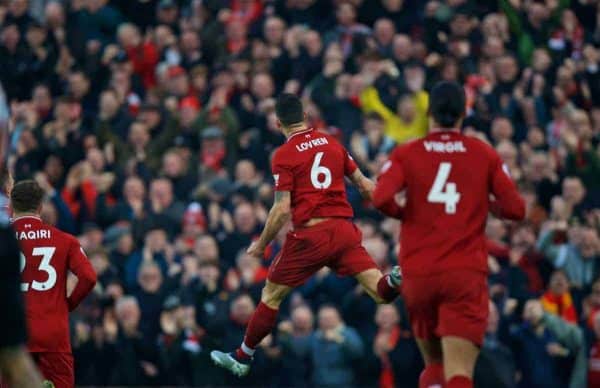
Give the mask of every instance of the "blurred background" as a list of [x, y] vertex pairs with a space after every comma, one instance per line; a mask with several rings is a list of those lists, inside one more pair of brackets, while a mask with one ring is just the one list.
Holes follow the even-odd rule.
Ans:
[[[273, 198], [269, 156], [285, 140], [275, 127], [274, 99], [282, 90], [302, 95], [311, 126], [338, 136], [367, 174], [374, 177], [393, 147], [427, 133], [428, 90], [436, 81], [451, 80], [463, 83], [469, 100], [463, 131], [491, 144], [502, 156], [528, 205], [527, 220], [519, 225], [490, 218], [487, 225], [490, 277], [490, 321], [475, 380], [479, 387], [600, 387], [600, 144], [600, 2], [596, 0], [262, 0], [70, 0], [0, 0], [0, 116], [10, 118], [10, 167], [16, 179], [36, 179], [46, 191], [43, 220], [78, 236], [100, 278], [98, 286], [71, 318], [77, 385], [162, 386], [415, 387], [422, 365], [401, 300], [393, 305], [377, 307], [352, 279], [340, 278], [325, 269], [291, 295], [281, 310], [278, 329], [261, 344], [250, 376], [239, 381], [213, 366], [207, 355], [213, 348], [235, 349], [256, 303], [270, 263], [279, 251], [284, 234], [270, 247], [263, 261], [244, 254], [245, 248], [258, 236]], [[351, 188], [349, 194], [368, 250], [384, 272], [397, 261], [399, 222], [383, 218]]]

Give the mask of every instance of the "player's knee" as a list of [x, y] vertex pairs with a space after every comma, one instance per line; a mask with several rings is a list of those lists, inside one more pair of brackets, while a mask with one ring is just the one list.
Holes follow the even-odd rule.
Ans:
[[261, 302], [272, 308], [278, 308], [281, 303], [285, 297], [289, 292], [289, 287], [275, 284], [268, 282], [263, 289], [261, 298]]

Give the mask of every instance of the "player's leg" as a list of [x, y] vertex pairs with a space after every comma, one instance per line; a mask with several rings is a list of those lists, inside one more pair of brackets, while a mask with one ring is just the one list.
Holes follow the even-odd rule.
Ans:
[[446, 380], [446, 387], [455, 388], [471, 388], [473, 384], [472, 379], [475, 362], [485, 334], [489, 309], [489, 302], [486, 275], [475, 271], [451, 271], [443, 275], [442, 290], [443, 298], [440, 303], [438, 325], [436, 329], [437, 334], [442, 338], [442, 346], [444, 357], [444, 372]]
[[249, 372], [253, 354], [256, 347], [272, 330], [275, 326], [280, 304], [292, 289], [302, 284], [323, 266], [325, 261], [322, 257], [328, 257], [331, 234], [317, 230], [305, 230], [288, 233], [287, 237], [281, 252], [271, 265], [269, 269], [269, 275], [261, 296], [261, 300], [250, 320], [242, 343], [236, 351], [229, 353], [218, 351], [211, 351], [211, 358], [216, 364], [239, 376], [245, 375]]
[[246, 356], [253, 357], [255, 347], [271, 332], [275, 325], [280, 305], [285, 297], [289, 294], [293, 287], [274, 283], [268, 280], [267, 281], [262, 291], [261, 300], [250, 320], [248, 324], [243, 342], [241, 346], [237, 351], [239, 356]]
[[419, 388], [440, 387], [444, 385], [445, 378], [444, 377], [444, 372], [442, 348], [440, 338], [422, 339], [417, 338], [416, 341], [419, 348], [425, 364], [425, 368], [421, 373], [419, 379]]
[[[390, 274], [383, 275], [379, 269], [375, 268], [370, 268], [355, 275], [355, 277], [368, 294], [379, 304], [392, 302], [399, 294], [398, 289], [400, 287], [402, 280], [399, 267], [395, 266]], [[372, 261], [370, 257], [363, 259]], [[364, 254], [368, 254], [365, 250]]]
[[72, 388], [75, 386], [74, 381], [74, 367], [72, 355], [67, 353], [36, 353], [34, 358], [43, 376], [43, 388]]
[[383, 275], [367, 251], [362, 245], [362, 235], [360, 231], [352, 222], [345, 220], [341, 220], [337, 222], [336, 230], [338, 231], [334, 237], [332, 244], [338, 245], [336, 257], [328, 265], [341, 276], [354, 276], [370, 296], [374, 299], [376, 303], [388, 303], [394, 300], [399, 294], [399, 289], [402, 279], [399, 267], [395, 266], [390, 274]]
[[444, 357], [444, 371], [447, 388], [473, 388], [472, 378], [475, 365], [479, 352], [479, 348], [472, 342], [463, 338], [452, 336], [446, 336], [442, 338], [442, 346]]
[[229, 370], [234, 374], [240, 377], [246, 375], [250, 369], [250, 364], [254, 355], [255, 350], [259, 343], [268, 335], [269, 335], [275, 326], [280, 304], [293, 288], [289, 286], [278, 284], [267, 280], [265, 285], [262, 291], [261, 300], [253, 314], [247, 326], [244, 338], [239, 348], [231, 353], [227, 353], [215, 350], [211, 352], [211, 359], [218, 365]]
[[424, 361], [425, 367], [421, 373], [419, 380], [419, 388], [425, 388], [442, 387], [444, 384], [444, 374], [442, 350], [440, 339], [436, 333], [436, 329], [438, 318], [439, 279], [433, 275], [429, 277], [416, 277], [406, 278], [403, 280], [402, 291], [403, 297], [409, 316], [412, 330]]

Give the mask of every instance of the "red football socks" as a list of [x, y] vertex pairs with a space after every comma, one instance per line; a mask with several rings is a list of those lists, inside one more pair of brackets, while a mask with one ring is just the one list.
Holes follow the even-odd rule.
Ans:
[[419, 388], [440, 387], [444, 386], [444, 375], [443, 364], [439, 363], [435, 363], [427, 365], [420, 375], [419, 382]]
[[457, 376], [453, 376], [446, 384], [445, 387], [448, 388], [473, 388], [473, 380], [465, 376], [459, 375], [455, 375]]
[[273, 309], [260, 301], [250, 320], [246, 329], [246, 333], [241, 347], [236, 350], [236, 356], [239, 358], [249, 358], [253, 356], [255, 347], [271, 332], [275, 325], [277, 317], [278, 311], [277, 309]]
[[390, 274], [388, 274], [381, 277], [377, 284], [377, 295], [381, 298], [387, 303], [391, 302], [398, 296], [399, 292], [395, 287], [390, 284], [389, 278]]

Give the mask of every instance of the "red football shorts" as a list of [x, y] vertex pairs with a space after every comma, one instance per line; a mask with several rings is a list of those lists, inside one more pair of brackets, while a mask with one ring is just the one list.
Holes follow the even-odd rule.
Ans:
[[471, 270], [450, 270], [450, 271], [432, 276], [404, 278], [402, 288], [402, 294], [407, 307], [415, 337], [426, 340], [438, 337], [454, 336], [466, 339], [481, 347], [487, 325], [488, 311], [488, 297], [487, 276], [483, 273]]
[[339, 275], [345, 276], [354, 275], [377, 266], [362, 245], [362, 235], [359, 229], [349, 220], [340, 218], [327, 220], [311, 227], [296, 229], [288, 233], [283, 248], [269, 268], [268, 280], [275, 283], [292, 287], [296, 287], [303, 284], [315, 273], [325, 266], [329, 267]]
[[42, 375], [44, 381], [48, 381], [54, 384], [54, 387], [59, 388], [74, 388], [74, 371], [73, 356], [68, 353], [56, 353], [48, 352], [46, 353], [32, 353], [32, 356]]

